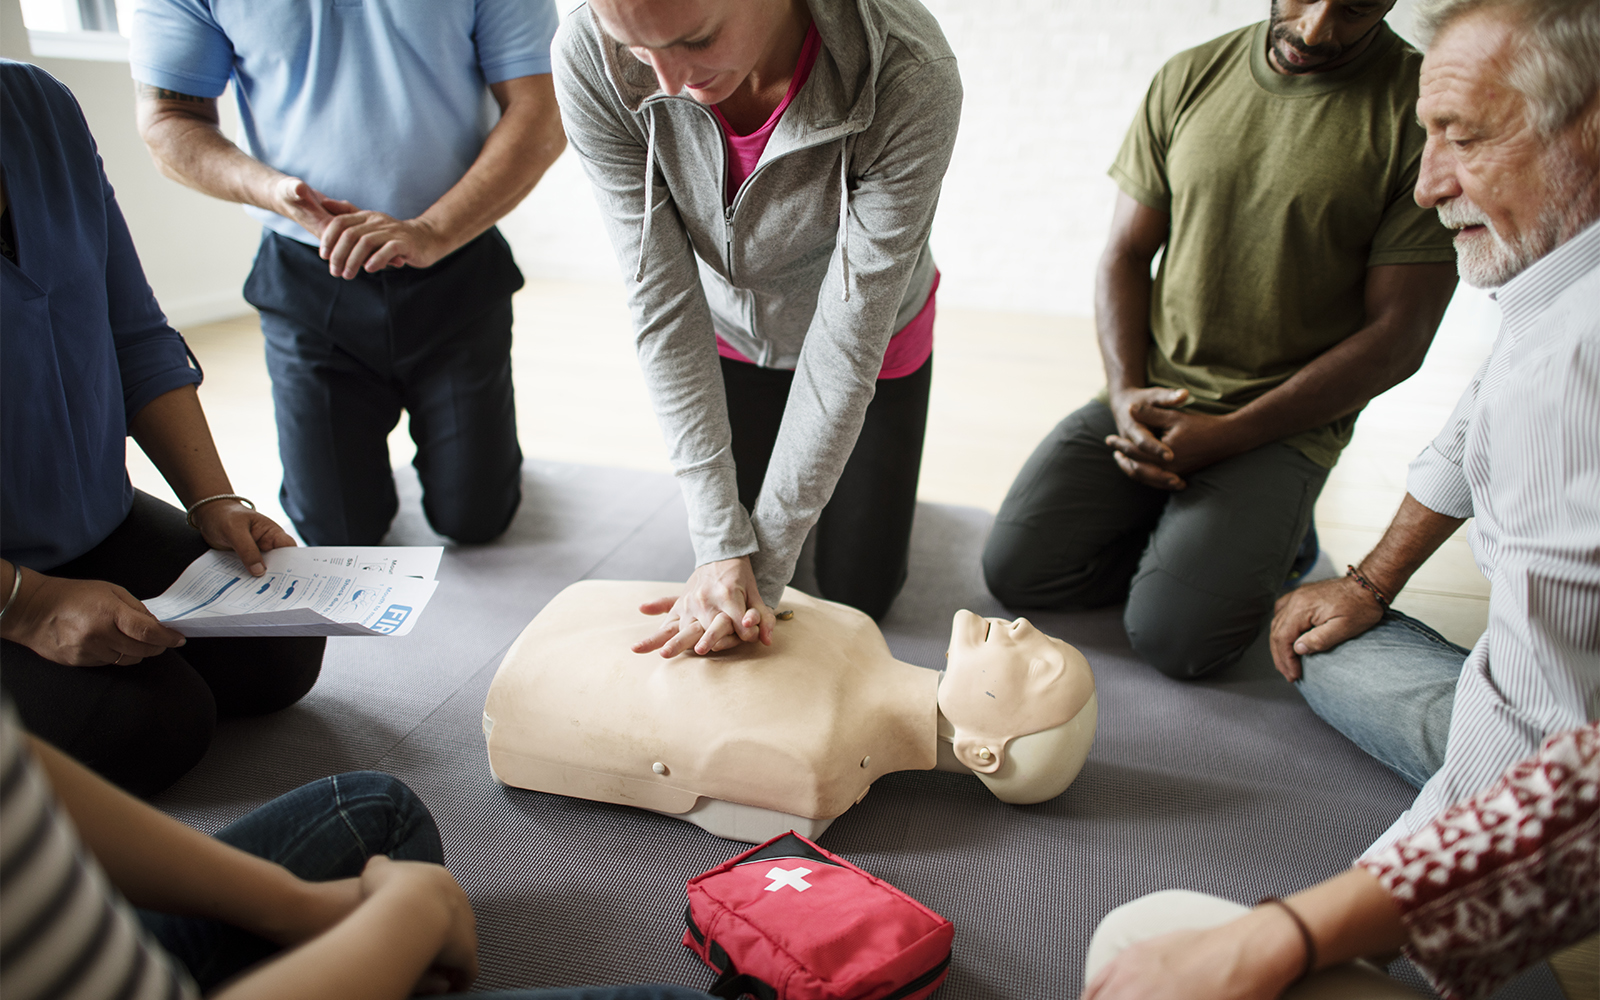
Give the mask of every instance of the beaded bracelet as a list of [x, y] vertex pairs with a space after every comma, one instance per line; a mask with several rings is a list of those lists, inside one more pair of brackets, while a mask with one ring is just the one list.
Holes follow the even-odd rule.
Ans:
[[210, 496], [197, 501], [188, 507], [186, 514], [186, 520], [189, 526], [198, 530], [198, 526], [194, 520], [194, 512], [204, 505], [214, 501], [228, 499], [236, 500], [253, 510], [257, 509], [255, 503], [244, 496], [232, 493], [227, 493]]
[[1274, 896], [1267, 896], [1258, 901], [1257, 907], [1272, 903], [1289, 915], [1299, 931], [1303, 941], [1305, 954], [1304, 964], [1301, 972], [1291, 985], [1304, 981], [1315, 971], [1317, 962], [1317, 953], [1314, 940], [1308, 927], [1300, 916], [1281, 898]]
[[1347, 565], [1347, 576], [1354, 579], [1361, 587], [1372, 594], [1382, 608], [1388, 609], [1391, 603], [1390, 599], [1374, 584], [1369, 580], [1353, 565]]

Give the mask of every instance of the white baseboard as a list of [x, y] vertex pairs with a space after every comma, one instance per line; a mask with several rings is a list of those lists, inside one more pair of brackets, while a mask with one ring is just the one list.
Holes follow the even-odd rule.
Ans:
[[237, 290], [161, 299], [160, 304], [171, 325], [181, 330], [186, 327], [227, 319], [252, 313], [252, 308]]

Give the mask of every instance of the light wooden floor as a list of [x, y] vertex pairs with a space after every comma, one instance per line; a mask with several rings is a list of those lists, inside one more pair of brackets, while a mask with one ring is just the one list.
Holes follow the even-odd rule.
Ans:
[[[940, 307], [937, 324], [935, 374], [920, 492], [923, 499], [995, 510], [1032, 447], [1061, 417], [1087, 400], [1103, 383], [1091, 321]], [[534, 280], [518, 297], [514, 361], [521, 444], [528, 458], [670, 471], [632, 351], [629, 320], [618, 286]], [[1436, 434], [1489, 348], [1493, 324], [1481, 301], [1463, 297], [1452, 310], [1421, 372], [1370, 405], [1318, 503], [1316, 518], [1320, 539], [1338, 568], [1361, 557], [1378, 538], [1403, 496], [1406, 464]], [[200, 393], [235, 487], [289, 527], [276, 500], [280, 473], [269, 386], [256, 318], [249, 316], [183, 331], [208, 374]], [[1486, 626], [1489, 583], [1477, 572], [1463, 531], [1454, 536], [1418, 573], [1396, 604], [1465, 647], [1473, 644]], [[1569, 998], [1600, 997], [1595, 938], [1554, 961]], [[130, 447], [129, 464], [136, 486], [169, 498], [171, 493], [137, 447]], [[389, 440], [394, 464], [408, 462], [414, 453], [403, 419]]]
[[[920, 494], [926, 500], [996, 509], [1023, 460], [1053, 424], [1096, 392], [1104, 380], [1089, 320], [940, 308], [934, 380]], [[632, 350], [628, 319], [618, 286], [534, 280], [518, 297], [514, 360], [521, 445], [529, 458], [670, 471]], [[1337, 566], [1357, 560], [1377, 539], [1403, 495], [1406, 464], [1437, 431], [1487, 350], [1488, 340], [1470, 333], [1440, 339], [1420, 374], [1371, 404], [1316, 509], [1319, 535]], [[280, 477], [269, 387], [257, 325], [252, 315], [183, 331], [208, 373], [200, 393], [236, 489], [283, 519], [275, 499]], [[1472, 645], [1486, 622], [1488, 585], [1473, 563], [1463, 534], [1451, 539], [1417, 575], [1397, 605], [1429, 622], [1457, 643]], [[170, 496], [142, 454], [130, 447], [130, 468], [139, 487]], [[414, 452], [403, 420], [390, 439], [394, 463], [408, 462]]]

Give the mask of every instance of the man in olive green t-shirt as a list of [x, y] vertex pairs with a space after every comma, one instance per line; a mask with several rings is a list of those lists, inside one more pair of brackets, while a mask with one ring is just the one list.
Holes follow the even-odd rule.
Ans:
[[[1121, 190], [1096, 283], [1097, 325], [1109, 386], [1102, 396], [1069, 416], [1036, 448], [1003, 503], [983, 557], [988, 586], [1008, 606], [1069, 609], [1127, 601], [1124, 621], [1135, 650], [1172, 677], [1195, 677], [1234, 661], [1257, 636], [1310, 528], [1313, 505], [1364, 404], [1418, 368], [1456, 284], [1452, 234], [1412, 199], [1425, 134], [1414, 119], [1421, 56], [1383, 23], [1392, 3], [1373, 0], [1276, 0], [1271, 18], [1177, 55], [1159, 71], [1110, 171]], [[1151, 263], [1164, 246], [1158, 274], [1151, 279]]]

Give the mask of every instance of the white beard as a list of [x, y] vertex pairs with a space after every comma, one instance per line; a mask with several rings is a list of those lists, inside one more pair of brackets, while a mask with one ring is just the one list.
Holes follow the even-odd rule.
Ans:
[[1459, 233], [1455, 239], [1458, 273], [1464, 282], [1476, 288], [1495, 288], [1506, 283], [1543, 255], [1530, 233], [1520, 233], [1515, 243], [1506, 240], [1482, 212], [1463, 195], [1439, 206], [1440, 221], [1452, 230], [1477, 225], [1483, 226], [1481, 231], [1471, 236]]
[[1585, 228], [1600, 215], [1600, 183], [1584, 169], [1574, 150], [1563, 143], [1553, 145], [1542, 160], [1549, 193], [1548, 203], [1534, 226], [1508, 239], [1498, 231], [1485, 213], [1464, 194], [1438, 205], [1440, 222], [1453, 231], [1480, 224], [1484, 230], [1470, 237], [1458, 234], [1455, 241], [1459, 277], [1469, 285], [1479, 288], [1500, 287], [1544, 256]]

